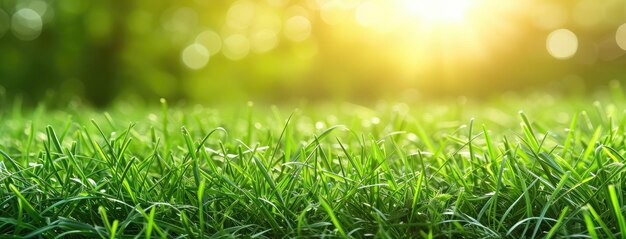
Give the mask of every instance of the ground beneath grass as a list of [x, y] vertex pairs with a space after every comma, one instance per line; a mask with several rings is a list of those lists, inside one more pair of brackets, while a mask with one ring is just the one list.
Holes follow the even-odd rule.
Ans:
[[521, 97], [512, 95], [486, 102], [475, 102], [465, 99], [432, 102], [422, 100], [405, 103], [379, 103], [367, 107], [351, 104], [301, 105], [297, 108], [244, 105], [209, 107], [181, 105], [170, 107], [163, 101], [159, 108], [120, 103], [105, 113], [77, 104], [54, 110], [42, 106], [25, 109], [19, 106], [5, 106], [0, 111], [0, 230], [3, 238], [191, 238], [216, 237], [279, 238], [283, 237], [472, 238], [482, 237], [535, 238], [567, 237], [622, 238], [626, 235], [624, 212], [626, 104], [620, 90], [611, 94], [565, 98], [542, 94]]

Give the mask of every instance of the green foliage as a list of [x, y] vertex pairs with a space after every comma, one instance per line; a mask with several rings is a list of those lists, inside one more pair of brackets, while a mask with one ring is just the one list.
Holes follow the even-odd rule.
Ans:
[[269, 238], [292, 237], [474, 238], [478, 237], [507, 238], [555, 238], [586, 235], [595, 238], [622, 238], [626, 229], [624, 214], [624, 149], [626, 113], [620, 111], [626, 104], [614, 94], [593, 104], [586, 98], [555, 98], [547, 94], [477, 103], [464, 101], [436, 102], [425, 104], [379, 104], [371, 108], [348, 104], [319, 106], [304, 105], [298, 110], [259, 106], [211, 108], [199, 106], [169, 105], [163, 100], [160, 107], [120, 104], [104, 113], [73, 103], [62, 111], [47, 110], [45, 105], [24, 112], [18, 104], [0, 111], [0, 182], [0, 234], [10, 237], [172, 238], [237, 237]]

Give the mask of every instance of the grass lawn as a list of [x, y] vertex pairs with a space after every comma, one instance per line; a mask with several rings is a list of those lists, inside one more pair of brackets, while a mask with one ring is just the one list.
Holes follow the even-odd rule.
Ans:
[[283, 237], [470, 238], [486, 237], [529, 238], [585, 237], [600, 238], [622, 238], [626, 236], [625, 206], [626, 103], [620, 89], [593, 96], [558, 97], [547, 94], [511, 95], [486, 102], [476, 102], [463, 99], [432, 102], [418, 100], [407, 103], [379, 103], [366, 107], [349, 104], [302, 104], [297, 107], [273, 107], [241, 105], [212, 108], [161, 103], [159, 107], [119, 104], [103, 112], [72, 103], [62, 110], [47, 109], [44, 105], [24, 110], [19, 105], [3, 106], [0, 113], [0, 233], [2, 238], [187, 238], [222, 237], [279, 238]]

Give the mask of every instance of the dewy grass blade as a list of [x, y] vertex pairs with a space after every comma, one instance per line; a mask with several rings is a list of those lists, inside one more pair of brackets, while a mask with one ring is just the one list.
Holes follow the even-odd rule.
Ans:
[[110, 231], [112, 230], [112, 226], [108, 219], [108, 217], [106, 213], [106, 209], [104, 207], [100, 206], [99, 208], [98, 206], [98, 212], [99, 212], [102, 219], [102, 221], [108, 230]]
[[161, 106], [161, 110], [162, 122], [161, 126], [165, 147], [165, 153], [169, 152], [170, 146], [170, 141], [168, 125], [169, 124], [168, 117], [168, 107], [166, 99], [162, 98], [160, 100]]
[[38, 220], [43, 220], [42, 216], [38, 213], [32, 205], [23, 195], [13, 184], [9, 184], [8, 186], [9, 188], [15, 195], [18, 199], [20, 204], [33, 219]]
[[596, 232], [594, 223], [588, 211], [583, 209], [583, 214], [584, 220], [587, 230], [588, 235], [593, 239], [597, 239], [599, 238], [597, 232]]
[[21, 175], [22, 168], [21, 168], [15, 160], [6, 153], [4, 151], [0, 150], [0, 155], [2, 155], [5, 159], [9, 161], [9, 162], [12, 166], [17, 174]]
[[599, 224], [602, 229], [604, 233], [604, 236], [608, 237], [606, 238], [614, 239], [615, 237], [612, 232], [605, 223], [602, 218], [593, 208], [590, 204], [587, 204], [586, 207], [593, 218], [592, 217], [593, 221], [594, 221]]
[[597, 127], [593, 135], [587, 143], [587, 146], [584, 152], [581, 160], [584, 161], [586, 161], [594, 150], [596, 146], [596, 143], [598, 140], [602, 131], [602, 129], [601, 127]]
[[614, 185], [609, 185], [608, 187], [609, 195], [614, 214], [618, 222], [619, 227], [621, 235], [622, 238], [626, 238], [626, 223], [621, 207], [620, 201], [616, 192], [616, 189]]
[[340, 222], [339, 221], [336, 216], [333, 209], [325, 199], [321, 197], [318, 198], [318, 199], [320, 203], [330, 218], [332, 223], [341, 235], [342, 237], [347, 238], [347, 235], [343, 229]]
[[[288, 118], [280, 114], [293, 110], [282, 106], [264, 108], [260, 103], [252, 114], [245, 109], [219, 105], [212, 108], [158, 105], [116, 106], [105, 109], [109, 113], [75, 104], [71, 110], [48, 111], [42, 106], [19, 117], [0, 111], [0, 234], [15, 238], [96, 237], [104, 238], [249, 237], [267, 238], [286, 237], [318, 238], [359, 237], [401, 238], [414, 236], [427, 238], [540, 237], [551, 238], [569, 237], [618, 238], [625, 234], [623, 186], [626, 169], [624, 154], [626, 111], [620, 112], [626, 102], [613, 102], [600, 99], [596, 106], [581, 100], [555, 98], [550, 104], [534, 99], [507, 99], [470, 104], [407, 104], [411, 112], [396, 111], [393, 104], [381, 103], [374, 108], [351, 105], [335, 108], [312, 104]], [[222, 137], [214, 137], [214, 131], [227, 131]], [[513, 109], [524, 109], [528, 114], [517, 115]], [[180, 128], [182, 133], [174, 134], [167, 130]], [[89, 119], [97, 119], [107, 126], [99, 125]], [[482, 123], [481, 131], [473, 126]]]
[[519, 114], [523, 121], [521, 125], [527, 141], [530, 145], [532, 150], [536, 152], [540, 151], [539, 146], [540, 145], [535, 134], [531, 124], [526, 115], [523, 111], [520, 111]]
[[539, 216], [539, 220], [538, 221], [535, 225], [531, 238], [535, 238], [535, 237], [539, 231], [540, 226], [545, 215], [547, 211], [554, 202], [554, 200], [561, 192], [566, 183], [569, 179], [571, 174], [571, 172], [567, 172], [563, 175], [562, 175], [561, 179], [558, 184], [555, 188], [553, 192], [548, 199], [546, 203]]
[[560, 227], [569, 209], [569, 208], [567, 205], [561, 212], [557, 221], [552, 227], [548, 233], [545, 238], [548, 239], [552, 238]]
[[199, 185], [197, 194], [198, 204], [199, 213], [198, 213], [200, 228], [200, 233], [201, 237], [204, 237], [204, 229], [205, 225], [204, 214], [204, 205], [203, 196], [205, 192], [205, 186], [206, 184], [204, 180], [202, 180]]
[[150, 239], [151, 238], [151, 234], [153, 230], [154, 224], [154, 218], [156, 207], [152, 207], [150, 210], [149, 217], [148, 215], [145, 236], [146, 239]]
[[119, 221], [118, 220], [114, 220], [112, 226], [111, 225], [110, 235], [109, 239], [113, 239], [117, 238], [117, 230], [119, 225]]

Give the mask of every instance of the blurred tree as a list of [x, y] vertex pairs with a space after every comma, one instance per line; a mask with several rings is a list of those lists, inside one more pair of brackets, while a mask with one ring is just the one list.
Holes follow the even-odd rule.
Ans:
[[[626, 21], [626, 2], [617, 0], [600, 0], [596, 5], [588, 1], [508, 1], [502, 3], [484, 0], [472, 1], [482, 5], [473, 17], [452, 27], [431, 11], [454, 13], [460, 9], [470, 11], [455, 5], [449, 8], [418, 1], [413, 10], [405, 8], [406, 1], [346, 0], [317, 1], [305, 0], [247, 0], [213, 1], [183, 0], [172, 2], [141, 0], [84, 1], [80, 0], [0, 0], [0, 82], [9, 96], [21, 95], [26, 102], [34, 103], [57, 91], [55, 99], [60, 105], [73, 97], [83, 98], [102, 108], [120, 95], [136, 95], [148, 99], [163, 97], [174, 100], [187, 100], [216, 103], [228, 100], [263, 100], [275, 102], [304, 97], [315, 100], [343, 99], [365, 101], [396, 97], [412, 89], [435, 96], [475, 95], [480, 96], [528, 87], [541, 87], [570, 79], [592, 86], [614, 79], [626, 80], [626, 72], [622, 71], [626, 57], [618, 42], [626, 42], [626, 32], [621, 40], [615, 30]], [[562, 27], [576, 34], [576, 53], [567, 59], [554, 59], [546, 49], [546, 37], [553, 31]], [[191, 46], [193, 51], [185, 58], [182, 53]]]

